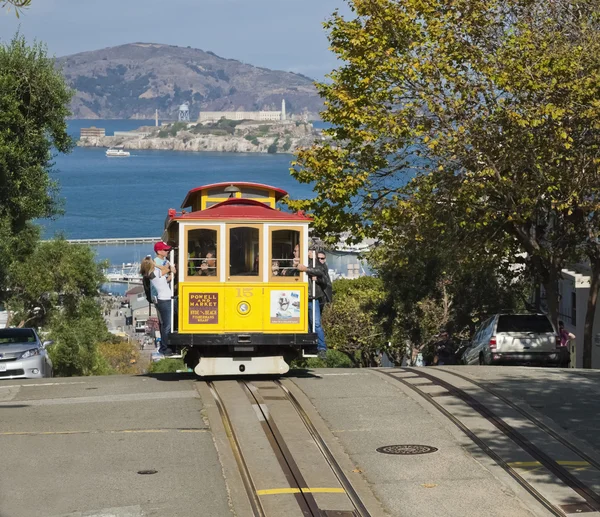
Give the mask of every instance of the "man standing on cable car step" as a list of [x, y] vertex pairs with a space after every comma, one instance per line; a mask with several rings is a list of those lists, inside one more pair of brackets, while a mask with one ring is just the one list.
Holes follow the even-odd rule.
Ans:
[[[325, 360], [327, 348], [325, 341], [325, 337], [323, 329], [321, 325], [321, 318], [320, 303], [325, 299], [324, 290], [327, 284], [326, 277], [322, 267], [317, 265], [313, 268], [300, 264], [297, 269], [302, 272], [306, 272], [309, 276], [309, 299], [308, 310], [310, 331], [313, 331], [313, 304], [315, 305], [314, 316], [314, 331], [316, 332], [318, 341], [318, 357]], [[308, 254], [310, 262], [314, 263], [315, 249], [311, 248]]]
[[[171, 305], [170, 290], [161, 289], [159, 293], [154, 284], [152, 284], [152, 293], [153, 299], [157, 299], [155, 303], [159, 319], [161, 338], [161, 352], [166, 356], [172, 354], [172, 350], [168, 348], [168, 335], [171, 331]], [[167, 283], [171, 282], [176, 271], [175, 265], [171, 265], [167, 259], [168, 254], [172, 248], [164, 242], [160, 241], [154, 244], [154, 250], [156, 254], [154, 261], [156, 265], [161, 269], [161, 273], [165, 276], [161, 279]]]

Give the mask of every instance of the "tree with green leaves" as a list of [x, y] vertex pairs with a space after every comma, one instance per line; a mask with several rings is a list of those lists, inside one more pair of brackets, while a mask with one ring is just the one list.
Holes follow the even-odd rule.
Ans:
[[53, 317], [69, 317], [78, 313], [80, 304], [87, 298], [95, 298], [105, 279], [103, 269], [107, 264], [95, 262], [94, 250], [88, 246], [71, 244], [61, 238], [55, 240], [37, 243], [24, 260], [15, 262], [9, 267], [10, 291], [5, 304], [11, 316], [11, 323], [21, 326], [30, 326], [43, 327], [50, 323]]
[[1, 7], [9, 9], [14, 8], [17, 19], [22, 11], [22, 10], [28, 8], [31, 4], [31, 0], [0, 0]]
[[[558, 280], [565, 264], [577, 259], [598, 234], [593, 215], [600, 187], [598, 172], [600, 102], [600, 5], [594, 0], [556, 0], [549, 2], [522, 0], [349, 0], [352, 16], [346, 19], [336, 11], [326, 24], [332, 49], [344, 64], [330, 74], [331, 83], [317, 85], [327, 104], [321, 117], [334, 126], [327, 131], [332, 140], [299, 152], [292, 174], [301, 182], [314, 182], [316, 197], [291, 204], [292, 208], [315, 212], [317, 229], [324, 233], [350, 232], [356, 240], [369, 235], [384, 239], [393, 231], [402, 231], [395, 224], [398, 212], [435, 216], [442, 205], [462, 246], [511, 258], [523, 257], [532, 277], [544, 285], [552, 321], [558, 322]], [[446, 231], [448, 219], [427, 217], [440, 231]], [[592, 355], [586, 345], [586, 366]], [[583, 227], [588, 229], [588, 237], [582, 241]]]
[[55, 68], [53, 59], [48, 58], [45, 47], [39, 43], [29, 47], [23, 37], [17, 34], [10, 43], [0, 44], [0, 303], [6, 300], [9, 293], [7, 272], [11, 264], [25, 259], [31, 252], [39, 238], [39, 228], [33, 224], [34, 219], [54, 217], [61, 213], [61, 203], [57, 196], [57, 183], [51, 177], [53, 152], [67, 153], [71, 150], [73, 143], [67, 132], [66, 118], [70, 113], [68, 107], [72, 94], [63, 77]]
[[37, 243], [29, 255], [22, 261], [15, 262], [9, 267], [10, 293], [5, 305], [9, 313], [8, 325], [42, 327], [49, 330], [54, 345], [49, 349], [54, 365], [55, 374], [63, 376], [102, 374], [109, 372], [109, 367], [98, 350], [99, 343], [111, 343], [115, 339], [107, 330], [100, 304], [97, 300], [100, 287], [104, 280], [103, 268], [106, 264], [96, 262], [94, 251], [88, 246], [70, 244], [61, 238], [50, 241]]
[[[385, 297], [385, 290], [380, 279], [372, 277], [362, 277], [356, 280], [338, 279], [333, 284], [335, 294], [333, 302], [328, 305], [322, 316], [322, 321], [328, 347], [346, 354], [356, 366], [373, 366], [377, 364], [378, 355], [388, 341], [389, 337], [383, 325], [386, 316]], [[399, 350], [398, 355], [402, 357], [404, 350], [403, 343], [395, 343]]]

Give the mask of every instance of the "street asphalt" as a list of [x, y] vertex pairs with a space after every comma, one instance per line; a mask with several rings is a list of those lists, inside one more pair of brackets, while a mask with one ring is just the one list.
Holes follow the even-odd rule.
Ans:
[[[248, 515], [248, 505], [220, 418], [205, 383], [188, 374], [174, 375], [59, 378], [30, 381], [4, 380], [0, 382], [0, 436], [2, 456], [0, 475], [0, 517], [182, 517]], [[284, 382], [298, 397], [373, 516], [524, 517], [551, 515], [439, 411], [404, 385], [376, 370], [325, 369], [289, 375]], [[493, 406], [488, 394], [451, 375], [454, 371], [494, 389], [538, 417], [595, 458], [600, 457], [599, 417], [600, 372], [516, 367], [443, 367], [418, 369], [457, 384]], [[265, 454], [268, 448], [254, 410], [236, 383], [220, 385], [242, 444], [249, 444], [246, 460], [252, 472], [265, 472], [256, 489], [265, 491], [286, 485], [279, 481], [279, 467]], [[297, 418], [268, 385], [259, 383], [281, 431], [291, 437], [289, 447], [312, 486], [334, 486], [334, 480], [324, 471], [310, 469], [318, 456], [303, 436]], [[511, 455], [511, 446], [481, 417], [469, 412], [450, 397], [438, 397], [440, 401], [496, 447]], [[427, 445], [438, 449], [430, 454], [408, 455], [383, 454], [376, 449], [389, 445]], [[418, 385], [419, 378], [398, 369], [388, 369]], [[535, 442], [538, 430], [523, 425], [520, 430]], [[517, 426], [519, 417], [504, 409], [501, 416]], [[342, 510], [334, 496], [318, 495], [317, 500], [334, 504]], [[436, 386], [426, 386], [431, 393], [436, 393]], [[293, 507], [293, 497], [283, 502]]]

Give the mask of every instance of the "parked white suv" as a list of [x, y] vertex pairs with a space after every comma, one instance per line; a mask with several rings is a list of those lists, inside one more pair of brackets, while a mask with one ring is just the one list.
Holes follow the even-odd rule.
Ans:
[[546, 315], [540, 314], [496, 314], [483, 322], [474, 335], [468, 348], [463, 355], [464, 364], [498, 364], [502, 363], [551, 364], [563, 367], [568, 367], [569, 361], [568, 347], [560, 347], [560, 338]]

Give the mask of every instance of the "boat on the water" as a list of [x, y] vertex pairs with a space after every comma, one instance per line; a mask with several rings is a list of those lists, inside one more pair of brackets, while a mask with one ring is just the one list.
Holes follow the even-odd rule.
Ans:
[[129, 157], [131, 153], [122, 149], [117, 149], [111, 148], [106, 151], [106, 156], [109, 157]]

